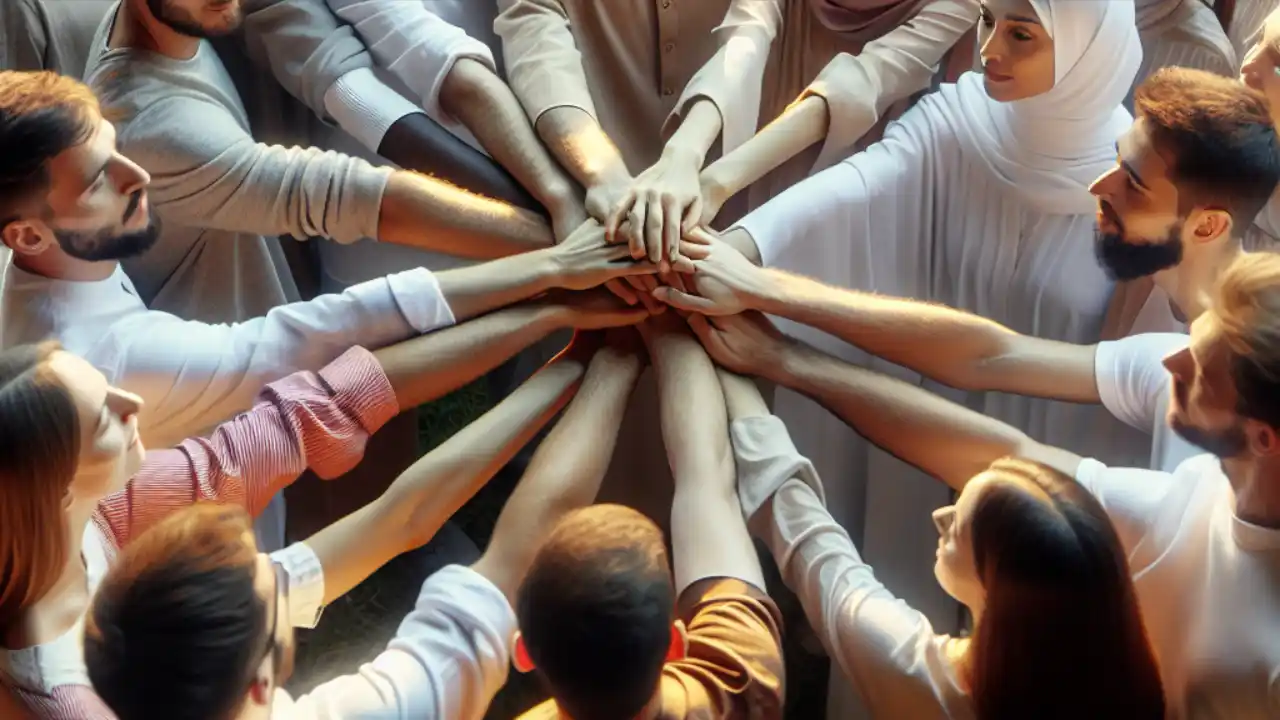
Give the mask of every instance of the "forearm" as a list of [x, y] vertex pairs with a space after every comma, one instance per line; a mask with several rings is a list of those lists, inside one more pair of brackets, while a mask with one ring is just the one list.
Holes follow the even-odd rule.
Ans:
[[435, 274], [443, 294], [458, 323], [529, 298], [551, 289], [554, 285], [556, 265], [548, 248], [476, 264], [472, 266], [442, 271]]
[[760, 269], [760, 290], [752, 304], [761, 312], [785, 318], [833, 335], [870, 353], [957, 388], [981, 389], [990, 385], [989, 369], [995, 359], [1002, 355], [1016, 334], [999, 324], [981, 317], [941, 305], [833, 287], [810, 278], [772, 269]]
[[528, 304], [499, 311], [464, 323], [378, 350], [374, 353], [389, 381], [401, 408], [411, 408], [440, 397], [480, 377], [564, 324], [555, 308], [538, 304]]
[[517, 99], [508, 86], [484, 64], [468, 58], [461, 58], [454, 65], [442, 85], [440, 97], [441, 108], [466, 126], [491, 156], [510, 172], [544, 207], [553, 208], [571, 200], [577, 191], [570, 180], [550, 156], [535, 133]]
[[721, 133], [723, 122], [719, 109], [709, 98], [699, 97], [693, 103], [680, 124], [664, 146], [663, 158], [684, 160], [699, 168], [703, 166], [707, 154]]
[[848, 364], [794, 342], [782, 354], [782, 362], [761, 370], [765, 377], [810, 397], [838, 416], [860, 434], [881, 448], [941, 480], [958, 491], [973, 476], [1001, 457], [1020, 454], [1032, 441], [1016, 428], [941, 398], [917, 386]]
[[707, 192], [712, 193], [723, 202], [731, 198], [806, 148], [822, 140], [828, 132], [829, 115], [826, 101], [821, 96], [811, 95], [791, 105], [776, 119], [744, 143], [718, 159], [702, 172], [702, 183]]
[[537, 373], [514, 393], [403, 472], [379, 499], [307, 540], [324, 565], [326, 604], [341, 596], [396, 555], [426, 544], [452, 515], [497, 473], [566, 403], [586, 370], [581, 361], [562, 356]]
[[388, 129], [378, 148], [378, 154], [405, 169], [429, 175], [437, 180], [459, 186], [477, 194], [529, 210], [538, 210], [538, 203], [510, 173], [490, 157], [470, 146], [424, 113], [419, 112], [402, 117]]
[[378, 226], [378, 240], [467, 258], [486, 259], [510, 255], [552, 245], [552, 234], [547, 222], [537, 214], [467, 192], [454, 186], [409, 171], [398, 171], [391, 176], [384, 192]]
[[629, 358], [625, 367], [614, 363], [610, 368], [593, 361], [574, 401], [539, 447], [520, 483], [505, 505], [497, 523], [491, 545], [475, 568], [512, 598], [542, 542], [566, 514], [593, 503], [613, 455], [619, 428], [633, 388], [642, 368], [638, 359]]
[[536, 129], [539, 136], [561, 165], [585, 188], [611, 183], [627, 183], [631, 178], [631, 173], [617, 148], [595, 119], [579, 107], [556, 107], [546, 112], [537, 120]]
[[738, 578], [764, 589], [763, 575], [741, 512], [723, 392], [713, 363], [694, 337], [686, 331], [662, 334], [651, 343], [651, 354], [657, 375], [662, 432], [676, 486], [671, 513], [671, 532], [677, 593], [702, 578], [724, 576]]

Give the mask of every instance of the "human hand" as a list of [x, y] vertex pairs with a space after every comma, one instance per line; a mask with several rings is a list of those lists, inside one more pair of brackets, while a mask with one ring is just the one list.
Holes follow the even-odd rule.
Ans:
[[624, 304], [611, 294], [602, 290], [585, 290], [587, 291], [548, 293], [541, 302], [551, 308], [562, 326], [571, 327], [579, 331], [596, 330], [633, 325], [649, 317], [650, 313], [644, 307], [632, 307]]
[[[562, 242], [546, 251], [553, 260], [554, 286], [571, 290], [587, 290], [620, 278], [651, 275], [657, 272], [657, 266], [647, 262], [633, 260], [625, 247], [606, 244], [603, 226], [593, 220], [587, 220]], [[629, 304], [635, 304], [635, 299], [621, 298]]]
[[[757, 309], [759, 302], [768, 291], [768, 277], [765, 271], [753, 264], [737, 250], [703, 230], [695, 230], [689, 234], [685, 256], [675, 263], [675, 268], [684, 277], [684, 286], [670, 282], [654, 291], [655, 298], [681, 311], [717, 316], [737, 314], [746, 310]], [[696, 294], [689, 293], [690, 287]]]
[[777, 330], [767, 318], [755, 311], [742, 314], [708, 318], [700, 315], [691, 315], [688, 319], [689, 326], [715, 362], [732, 372], [749, 375], [761, 375], [765, 370], [781, 365], [790, 341]]
[[730, 197], [728, 189], [715, 172], [716, 168], [714, 163], [702, 172], [699, 179], [702, 199], [702, 212], [697, 224], [701, 227], [709, 227], [711, 223], [719, 213], [725, 203]]
[[639, 175], [628, 190], [613, 206], [604, 224], [610, 242], [622, 242], [618, 231], [622, 231], [634, 258], [648, 257], [656, 265], [679, 258], [681, 236], [696, 226], [702, 217], [702, 194], [699, 182], [699, 168], [697, 159], [688, 153], [666, 153], [652, 166]]
[[587, 188], [584, 201], [584, 210], [593, 218], [603, 224], [607, 221], [613, 208], [619, 203], [628, 192], [634, 180], [629, 174], [621, 174], [616, 179], [596, 183]]

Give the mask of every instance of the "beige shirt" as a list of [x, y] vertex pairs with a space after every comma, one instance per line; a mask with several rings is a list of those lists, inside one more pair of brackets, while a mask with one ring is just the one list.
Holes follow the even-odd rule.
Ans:
[[724, 120], [723, 148], [733, 148], [755, 133], [761, 82], [770, 44], [780, 25], [783, 0], [499, 0], [500, 13], [494, 25], [503, 45], [509, 83], [534, 123], [546, 111], [560, 107], [578, 107], [594, 117], [620, 150], [632, 173], [639, 173], [657, 160], [675, 119], [700, 95], [714, 101]]

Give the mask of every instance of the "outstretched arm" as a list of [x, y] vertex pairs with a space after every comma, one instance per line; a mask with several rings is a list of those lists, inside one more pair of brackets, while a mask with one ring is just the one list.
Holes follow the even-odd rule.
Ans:
[[783, 336], [760, 315], [746, 314], [706, 320], [696, 315], [690, 322], [714, 359], [731, 370], [764, 377], [813, 398], [874, 444], [941, 480], [957, 490], [1001, 456], [1016, 455], [1043, 462], [1074, 477], [1080, 458], [1065, 450], [1042, 445], [1015, 428], [938, 397], [917, 386], [842, 362]]
[[306, 541], [320, 560], [324, 570], [325, 605], [334, 601], [398, 554], [423, 545], [433, 537], [440, 527], [531, 439], [567, 401], [586, 370], [584, 359], [568, 351], [552, 361], [503, 401], [407, 469], [377, 500], [331, 525]]
[[707, 245], [691, 248], [702, 258], [691, 261], [698, 297], [667, 287], [654, 294], [679, 308], [706, 314], [722, 314], [753, 310], [785, 318], [829, 333], [880, 357], [957, 388], [999, 391], [1071, 401], [1098, 403], [1100, 399], [1095, 363], [1096, 345], [1078, 345], [1022, 335], [985, 318], [937, 304], [839, 288], [802, 276], [756, 266], [726, 243], [706, 237]]
[[546, 536], [565, 515], [594, 501], [612, 456], [627, 403], [643, 365], [639, 349], [625, 347], [625, 341], [615, 337], [592, 358], [578, 394], [557, 424], [540, 445], [520, 483], [503, 508], [490, 545], [473, 569], [491, 581], [510, 598], [514, 597], [533, 559]]
[[702, 579], [721, 577], [740, 579], [762, 590], [766, 587], [759, 561], [743, 520], [736, 490], [736, 480], [723, 393], [712, 361], [682, 319], [673, 312], [649, 319], [642, 329], [657, 376], [663, 438], [676, 486], [670, 520], [677, 594]]

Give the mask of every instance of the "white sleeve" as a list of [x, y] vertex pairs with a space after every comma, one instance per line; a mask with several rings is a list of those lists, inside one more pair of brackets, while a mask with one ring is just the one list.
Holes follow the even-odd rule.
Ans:
[[1173, 333], [1145, 333], [1113, 341], [1099, 343], [1095, 354], [1095, 370], [1097, 386], [1103, 405], [1119, 420], [1148, 434], [1164, 419], [1158, 417], [1160, 400], [1169, 393], [1169, 375], [1163, 363], [1165, 357], [1186, 347], [1189, 336]]
[[143, 432], [152, 446], [167, 446], [198, 434], [250, 407], [264, 385], [300, 370], [318, 370], [354, 345], [374, 349], [452, 324], [455, 319], [433, 273], [420, 268], [356, 285], [341, 293], [276, 307], [264, 316], [240, 323], [215, 325], [183, 320], [164, 312], [150, 311], [131, 316], [112, 328], [108, 351], [103, 354], [103, 365], [117, 385], [148, 399], [139, 417]]
[[368, 47], [378, 65], [391, 73], [410, 90], [429, 116], [445, 125], [453, 125], [457, 122], [444, 113], [439, 104], [439, 95], [442, 84], [458, 59], [469, 58], [481, 62], [495, 72], [497, 67], [491, 49], [484, 43], [437, 16], [420, 1], [390, 0], [327, 0], [330, 7], [340, 18], [352, 25]]
[[1094, 459], [1086, 458], [1081, 461], [1076, 471], [1075, 479], [1098, 500], [1115, 527], [1126, 552], [1131, 552], [1143, 538], [1155, 520], [1162, 502], [1173, 487], [1173, 476], [1165, 472], [1134, 468], [1111, 468]]
[[298, 542], [270, 554], [271, 561], [279, 565], [285, 570], [288, 580], [289, 616], [293, 627], [312, 629], [316, 627], [323, 610], [323, 602], [325, 589], [323, 565], [313, 550], [304, 542]]
[[845, 532], [827, 511], [817, 488], [822, 487], [811, 464], [794, 447], [781, 420], [773, 416], [735, 420], [730, 429], [739, 473], [740, 499], [753, 504], [752, 498], [767, 498], [751, 520], [752, 530], [768, 544], [788, 587], [798, 595], [808, 619], [829, 653], [867, 702], [875, 717], [954, 717], [966, 704], [943, 652], [944, 639], [935, 634], [927, 618], [896, 597], [878, 581]]
[[406, 617], [385, 651], [354, 673], [326, 682], [295, 701], [291, 717], [333, 720], [365, 718], [413, 718], [417, 720], [478, 720], [483, 717], [491, 700], [507, 679], [511, 646], [517, 626], [514, 613], [502, 592], [480, 574], [460, 566], [449, 566], [434, 574], [425, 582], [413, 611]]

